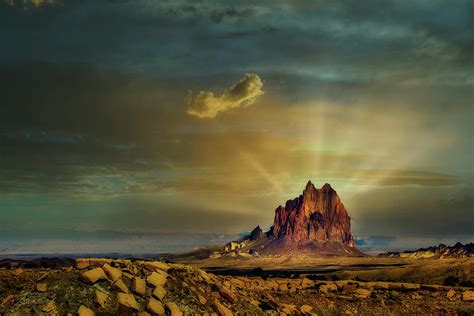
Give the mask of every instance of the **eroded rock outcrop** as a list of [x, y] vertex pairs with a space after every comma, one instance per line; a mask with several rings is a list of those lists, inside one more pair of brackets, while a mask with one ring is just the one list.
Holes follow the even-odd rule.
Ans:
[[314, 185], [309, 180], [302, 195], [292, 200], [288, 200], [284, 207], [280, 205], [275, 211], [274, 225], [270, 232], [274, 238], [288, 240], [296, 246], [304, 246], [308, 244], [315, 243], [321, 244], [329, 242], [336, 242], [352, 248], [355, 246], [351, 232], [351, 226], [350, 219], [344, 205], [335, 190], [327, 183], [320, 189], [316, 189]]

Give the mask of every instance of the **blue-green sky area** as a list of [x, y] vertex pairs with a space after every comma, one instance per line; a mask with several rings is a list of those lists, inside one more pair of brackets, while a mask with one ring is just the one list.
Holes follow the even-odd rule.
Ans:
[[473, 159], [474, 59], [474, 2], [468, 0], [440, 1], [374, 1], [256, 1], [49, 0], [0, 0], [0, 239], [66, 238], [70, 236], [101, 236], [101, 231], [122, 234], [202, 233], [232, 235], [251, 230], [255, 226], [270, 227], [276, 206], [300, 194], [309, 178], [319, 187], [328, 182], [337, 190], [352, 219], [353, 233], [357, 236], [417, 237], [427, 240], [472, 240], [474, 223]]

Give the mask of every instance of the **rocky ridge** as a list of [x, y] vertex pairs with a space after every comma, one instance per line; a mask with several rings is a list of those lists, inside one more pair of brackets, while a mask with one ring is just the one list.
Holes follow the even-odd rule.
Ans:
[[470, 257], [474, 255], [474, 243], [468, 243], [464, 245], [459, 242], [452, 246], [448, 246], [444, 244], [440, 244], [436, 246], [426, 248], [422, 248], [415, 250], [409, 250], [401, 252], [389, 252], [379, 256], [387, 257], [410, 258], [414, 259], [431, 258], [457, 258]]

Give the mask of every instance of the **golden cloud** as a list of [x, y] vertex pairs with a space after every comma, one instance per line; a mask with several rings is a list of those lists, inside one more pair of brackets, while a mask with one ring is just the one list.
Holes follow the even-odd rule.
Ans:
[[189, 99], [187, 113], [190, 115], [202, 118], [215, 118], [218, 114], [233, 108], [246, 107], [252, 105], [260, 96], [264, 94], [263, 88], [263, 82], [259, 76], [255, 74], [246, 73], [243, 78], [233, 85], [225, 90], [223, 94], [217, 97], [211, 92], [201, 91], [195, 96], [191, 95]]

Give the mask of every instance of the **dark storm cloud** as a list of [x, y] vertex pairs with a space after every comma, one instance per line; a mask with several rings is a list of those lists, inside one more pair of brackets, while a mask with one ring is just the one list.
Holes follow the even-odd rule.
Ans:
[[474, 224], [472, 213], [474, 205], [474, 200], [471, 192], [464, 190], [443, 190], [426, 188], [422, 189], [407, 189], [400, 188], [396, 189], [382, 189], [358, 195], [351, 203], [353, 208], [359, 210], [351, 214], [357, 228], [357, 234], [377, 234], [414, 236], [427, 235], [447, 236], [472, 234], [472, 228]]

